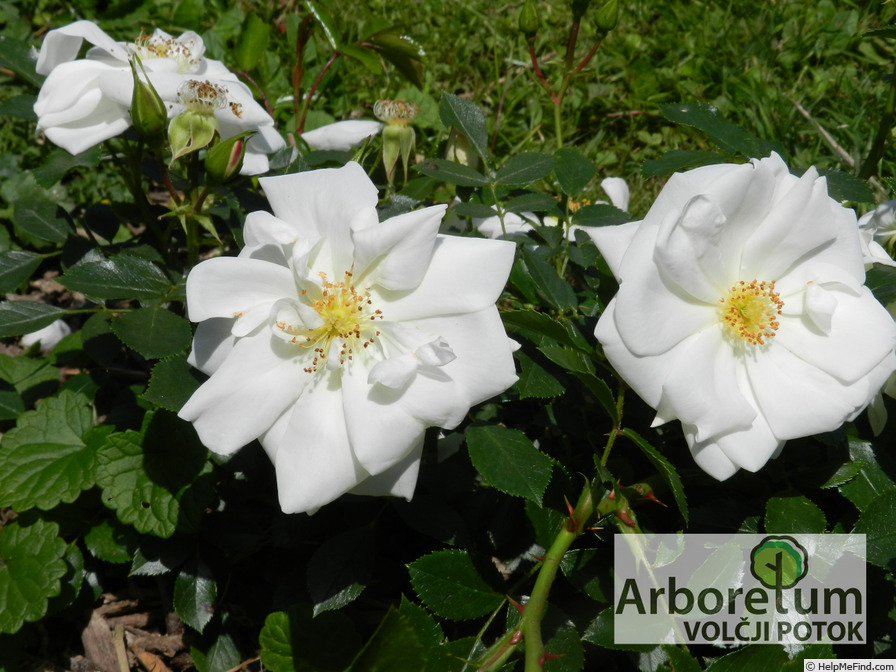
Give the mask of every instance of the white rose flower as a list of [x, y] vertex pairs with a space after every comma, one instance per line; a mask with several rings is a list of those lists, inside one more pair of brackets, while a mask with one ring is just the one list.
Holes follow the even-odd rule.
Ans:
[[44, 328], [24, 335], [20, 339], [21, 344], [24, 348], [28, 348], [34, 344], [39, 342], [41, 353], [46, 354], [53, 350], [62, 339], [71, 334], [71, 328], [62, 320], [57, 320]]
[[[38, 128], [50, 141], [75, 155], [122, 133], [131, 126], [130, 109], [133, 91], [133, 75], [128, 61], [135, 55], [139, 57], [147, 75], [167, 107], [170, 120], [185, 109], [179, 93], [188, 82], [220, 87], [227, 100], [215, 112], [221, 136], [225, 139], [244, 131], [253, 130], [258, 133], [249, 139], [241, 173], [249, 175], [266, 172], [269, 166], [267, 155], [284, 147], [286, 143], [274, 127], [273, 119], [254, 99], [250, 90], [219, 61], [204, 58], [204, 46], [200, 36], [190, 30], [176, 39], [158, 29], [152, 35], [133, 44], [115, 41], [92, 22], [82, 20], [49, 32], [41, 47], [36, 67], [37, 73], [47, 75], [33, 109], [38, 117]], [[84, 40], [93, 45], [84, 58], [75, 60]]]
[[812, 167], [800, 178], [792, 175], [776, 154], [744, 165], [714, 165], [672, 176], [643, 221], [588, 231], [620, 283], [619, 291], [602, 315], [594, 331], [613, 367], [657, 413], [656, 425], [678, 418], [697, 464], [720, 481], [742, 468], [755, 472], [780, 451], [786, 440], [832, 430], [861, 412], [896, 368], [896, 324], [863, 284], [865, 276], [854, 212], [839, 205], [827, 195], [826, 182]]
[[896, 235], [896, 223], [894, 215], [896, 208], [896, 201], [888, 201], [880, 205], [874, 210], [865, 214], [859, 218], [858, 223], [862, 251], [866, 265], [877, 263], [896, 267], [896, 263], [886, 250], [885, 245], [892, 249]]
[[319, 150], [326, 150], [347, 151], [360, 144], [366, 139], [379, 133], [383, 126], [381, 122], [370, 120], [345, 120], [326, 125], [313, 130], [304, 132], [301, 136], [312, 149]]
[[211, 376], [179, 412], [181, 417], [193, 423], [204, 444], [223, 456], [258, 438], [275, 466], [281, 506], [285, 512], [310, 512], [348, 492], [413, 496], [425, 427], [455, 428], [472, 406], [503, 391], [516, 380], [511, 348], [495, 305], [510, 272], [516, 247], [510, 242], [437, 235], [445, 206], [433, 206], [378, 222], [377, 191], [358, 163], [346, 167], [264, 178], [260, 182], [275, 214], [252, 212], [244, 223], [246, 246], [239, 256], [206, 260], [194, 268], [186, 281], [189, 317], [198, 323], [190, 362]]

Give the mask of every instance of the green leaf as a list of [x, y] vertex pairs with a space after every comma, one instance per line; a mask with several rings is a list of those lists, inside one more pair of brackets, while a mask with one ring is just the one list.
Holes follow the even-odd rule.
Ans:
[[[528, 337], [527, 332], [533, 332], [547, 337], [560, 344], [567, 345], [586, 353], [591, 353], [593, 348], [573, 324], [567, 321], [558, 321], [545, 314], [532, 310], [501, 311], [502, 322], [508, 326], [522, 331]], [[539, 344], [539, 341], [533, 341]]]
[[92, 359], [102, 366], [109, 366], [124, 349], [121, 342], [112, 331], [111, 323], [112, 317], [109, 312], [99, 312], [88, 318], [81, 329], [83, 349]]
[[869, 442], [851, 438], [849, 442], [849, 451], [851, 461], [860, 465], [860, 469], [856, 476], [839, 487], [839, 492], [848, 499], [862, 512], [877, 498], [885, 493], [896, 489], [896, 485], [878, 463], [873, 444]]
[[72, 230], [63, 210], [55, 203], [35, 197], [26, 197], [15, 202], [13, 215], [15, 223], [29, 234], [41, 240], [60, 244], [65, 242]]
[[540, 504], [551, 477], [553, 465], [552, 459], [540, 452], [522, 432], [493, 425], [487, 426], [471, 426], [466, 430], [465, 435], [471, 460], [475, 468], [490, 485], [507, 494], [526, 498]]
[[21, 300], [0, 302], [0, 337], [18, 336], [38, 330], [53, 323], [67, 312], [62, 309], [39, 302]]
[[573, 310], [577, 307], [577, 298], [572, 288], [557, 272], [549, 262], [537, 255], [534, 251], [524, 248], [522, 252], [523, 259], [531, 277], [535, 283], [538, 293], [552, 306], [562, 311]]
[[677, 646], [669, 645], [663, 645], [662, 649], [666, 654], [674, 672], [702, 672], [702, 668], [697, 660], [690, 655], [686, 650]]
[[744, 129], [723, 119], [719, 116], [715, 107], [702, 103], [687, 104], [677, 103], [660, 105], [661, 111], [665, 118], [676, 123], [694, 127], [701, 131], [724, 152], [741, 154], [749, 158], [762, 158], [774, 151], [785, 157], [786, 153], [780, 143], [761, 140]]
[[182, 621], [197, 631], [201, 633], [214, 615], [214, 604], [217, 598], [217, 586], [207, 565], [200, 560], [194, 558], [179, 572], [175, 580], [173, 599], [173, 604], [175, 611]]
[[815, 503], [803, 496], [793, 497], [772, 497], [766, 502], [765, 531], [770, 534], [811, 533], [821, 534], [826, 530], [827, 522], [823, 512]]
[[107, 521], [102, 521], [98, 524], [93, 526], [84, 536], [84, 542], [88, 551], [96, 558], [103, 561], [117, 564], [130, 563], [132, 558], [131, 548], [137, 541], [131, 528], [125, 526], [114, 519]]
[[415, 165], [417, 171], [425, 175], [450, 184], [472, 187], [484, 186], [488, 184], [487, 178], [477, 171], [462, 164], [442, 159], [428, 159]]
[[826, 178], [829, 195], [837, 201], [871, 202], [875, 200], [873, 191], [866, 181], [853, 175], [834, 169], [824, 169], [817, 172]]
[[557, 208], [558, 202], [552, 197], [546, 194], [530, 192], [512, 198], [506, 201], [504, 205], [507, 211], [518, 213], [535, 212], [543, 212], [553, 210]]
[[875, 264], [871, 269], [866, 272], [866, 285], [872, 292], [877, 300], [885, 306], [896, 301], [896, 268], [880, 264]]
[[584, 649], [576, 629], [571, 625], [562, 625], [545, 643], [545, 651], [550, 654], [559, 657], [546, 660], [542, 667], [545, 672], [578, 672], [582, 670], [585, 662]]
[[112, 321], [112, 330], [121, 341], [147, 359], [156, 359], [172, 356], [180, 353], [190, 345], [192, 338], [191, 323], [158, 305], [123, 314]]
[[192, 646], [190, 650], [193, 662], [198, 672], [227, 672], [237, 667], [243, 659], [230, 634], [224, 633], [217, 636], [213, 644], [204, 652]]
[[568, 371], [577, 374], [593, 374], [594, 366], [590, 359], [578, 351], [565, 347], [560, 346], [544, 345], [537, 349], [553, 362]]
[[427, 661], [424, 646], [406, 617], [391, 607], [377, 629], [345, 672], [419, 672], [425, 669]]
[[38, 88], [42, 85], [45, 77], [36, 73], [35, 68], [35, 62], [29, 55], [31, 51], [30, 45], [24, 42], [5, 35], [0, 42], [0, 67], [10, 70], [24, 81]]
[[64, 559], [67, 544], [58, 536], [59, 528], [57, 524], [38, 520], [26, 525], [19, 519], [5, 524], [0, 530], [0, 633], [16, 633], [25, 622], [33, 622], [42, 618], [46, 612], [48, 599], [60, 593], [62, 577], [66, 574], [67, 565]]
[[583, 635], [582, 639], [603, 648], [632, 651], [644, 653], [654, 649], [657, 645], [631, 644], [616, 644], [614, 634], [614, 620], [613, 607], [610, 607], [600, 612], [596, 618], [590, 624]]
[[448, 129], [453, 128], [468, 138], [476, 151], [486, 163], [487, 143], [487, 134], [485, 118], [480, 109], [473, 102], [460, 98], [452, 93], [443, 93], [439, 106], [439, 115], [442, 122]]
[[353, 659], [361, 644], [350, 620], [341, 613], [331, 611], [312, 619], [310, 606], [298, 605], [285, 612], [275, 612], [268, 615], [259, 636], [260, 656], [263, 667], [271, 672], [343, 672]]
[[374, 555], [374, 544], [373, 527], [366, 526], [330, 538], [317, 549], [308, 562], [307, 575], [307, 586], [312, 600], [314, 616], [329, 610], [337, 610], [352, 602], [362, 593], [371, 574]]
[[504, 600], [502, 582], [493, 565], [486, 561], [475, 561], [471, 555], [464, 551], [452, 549], [435, 552], [423, 557], [408, 565], [412, 585], [420, 599], [436, 614], [452, 620], [467, 620], [484, 616], [498, 607]]
[[893, 561], [896, 556], [896, 532], [893, 522], [896, 517], [896, 490], [892, 490], [872, 500], [869, 506], [863, 511], [852, 532], [866, 535], [867, 562], [886, 568], [892, 568]]
[[708, 165], [723, 163], [730, 158], [726, 155], [718, 152], [701, 150], [670, 150], [656, 160], [646, 160], [642, 165], [641, 176], [646, 179], [659, 176], [667, 176], [682, 170]]
[[33, 171], [35, 181], [44, 188], [49, 188], [56, 184], [68, 171], [75, 167], [95, 167], [99, 165], [102, 157], [102, 148], [98, 145], [87, 150], [77, 155], [73, 155], [62, 149], [54, 150], [41, 166]]
[[687, 502], [681, 480], [676, 470], [668, 460], [654, 447], [633, 430], [626, 428], [620, 432], [636, 444], [659, 472], [670, 488], [679, 510], [687, 525], [689, 515]]
[[424, 54], [422, 47], [407, 35], [401, 35], [390, 30], [384, 30], [370, 36], [365, 40], [387, 60], [391, 63], [412, 83], [420, 89], [424, 88], [423, 75], [423, 65], [422, 61]]
[[200, 485], [197, 478], [206, 466], [206, 452], [191, 426], [166, 411], [160, 410], [147, 414], [140, 432], [130, 430], [109, 436], [105, 444], [97, 453], [97, 482], [103, 490], [102, 499], [105, 505], [115, 510], [120, 522], [134, 526], [139, 532], [153, 534], [160, 537], [170, 537], [176, 529], [205, 505], [201, 498], [189, 497], [192, 484]]
[[264, 55], [267, 49], [270, 36], [271, 24], [261, 19], [255, 12], [249, 14], [243, 25], [234, 55], [241, 70], [247, 72], [253, 69]]
[[534, 398], [546, 399], [562, 395], [565, 391], [565, 387], [552, 375], [537, 362], [521, 351], [514, 354], [520, 363], [521, 369], [519, 379], [516, 386], [521, 399]]
[[706, 672], [741, 672], [745, 670], [752, 672], [780, 672], [789, 659], [782, 646], [756, 645], [748, 645], [713, 661], [706, 669]]
[[[560, 566], [563, 573], [573, 586], [594, 600], [605, 603], [613, 600], [608, 598], [601, 585], [601, 579], [598, 573], [603, 571], [606, 566], [602, 561], [603, 549], [587, 548], [585, 549], [573, 549], [567, 552], [561, 560]], [[606, 580], [609, 581], [610, 574], [606, 574]]]
[[341, 53], [360, 62], [368, 71], [377, 76], [381, 76], [383, 72], [381, 62], [377, 54], [366, 48], [353, 44], [344, 44], [341, 49]]
[[15, 95], [0, 102], [0, 116], [20, 119], [32, 122], [36, 122], [38, 118], [33, 109], [33, 106], [36, 100], [36, 96], [32, 94], [23, 94], [21, 95]]
[[582, 207], [573, 214], [572, 219], [572, 223], [579, 226], [592, 227], [612, 226], [622, 224], [632, 220], [629, 214], [609, 204], [597, 204]]
[[127, 299], [136, 299], [142, 301], [162, 299], [172, 288], [172, 284], [165, 274], [154, 264], [149, 261], [128, 255], [122, 254], [108, 259], [81, 263], [69, 268], [58, 281], [69, 290], [80, 292], [96, 300]]
[[40, 255], [32, 252], [17, 250], [11, 250], [0, 253], [0, 293], [12, 292], [31, 276], [39, 266], [43, 259]]
[[563, 148], [554, 153], [555, 161], [554, 174], [562, 191], [569, 196], [575, 196], [584, 189], [596, 174], [596, 166], [582, 152], [574, 148]]
[[15, 390], [21, 397], [26, 406], [30, 406], [38, 400], [52, 395], [58, 386], [60, 372], [45, 359], [33, 359], [22, 357], [13, 357], [0, 353], [0, 378], [14, 386]]
[[548, 154], [532, 152], [526, 152], [512, 157], [505, 162], [504, 166], [499, 169], [495, 176], [495, 184], [510, 186], [525, 186], [550, 174], [554, 167], [554, 157]]
[[196, 371], [187, 361], [187, 353], [181, 353], [172, 357], [157, 362], [152, 370], [150, 382], [147, 391], [142, 395], [144, 399], [156, 405], [176, 413], [186, 402], [201, 384]]
[[4, 380], [0, 380], [0, 420], [14, 420], [25, 411], [25, 403], [12, 384]]
[[335, 24], [327, 8], [320, 3], [313, 0], [304, 0], [305, 6], [315, 19], [322, 29], [325, 36], [330, 45], [333, 50], [338, 50], [340, 42]]
[[573, 371], [574, 375], [584, 384], [608, 414], [615, 428], [619, 425], [619, 414], [615, 399], [612, 392], [605, 381], [597, 377], [594, 373], [587, 372]]
[[406, 618], [408, 622], [416, 633], [421, 643], [428, 647], [435, 647], [440, 645], [445, 637], [442, 628], [424, 608], [412, 602], [402, 595], [399, 609], [399, 613]]
[[95, 452], [112, 427], [93, 430], [93, 413], [86, 398], [64, 390], [58, 397], [45, 399], [36, 410], [22, 414], [15, 428], [4, 434], [0, 456], [0, 506], [8, 506], [22, 512], [35, 507], [48, 511], [61, 502], [73, 502], [83, 491], [95, 483]]
[[[205, 6], [203, 0], [182, 0], [177, 5], [171, 18], [172, 24], [196, 31], [202, 31], [202, 20], [205, 15]], [[207, 672], [205, 669], [199, 672]]]
[[452, 209], [457, 215], [478, 218], [488, 218], [497, 216], [497, 211], [491, 206], [475, 202], [461, 202], [452, 206]]

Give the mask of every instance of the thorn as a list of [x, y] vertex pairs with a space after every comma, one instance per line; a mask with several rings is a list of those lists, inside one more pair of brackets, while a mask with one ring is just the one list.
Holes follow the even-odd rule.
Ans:
[[542, 656], [538, 660], [539, 667], [543, 667], [545, 662], [548, 660], [557, 659], [563, 657], [564, 654], [552, 654], [545, 651]]
[[646, 499], [654, 502], [662, 506], [667, 508], [667, 505], [658, 499], [652, 491], [645, 496]]
[[544, 563], [545, 559], [545, 555], [532, 555], [533, 558], [540, 563]]
[[568, 499], [564, 496], [564, 500], [566, 504], [568, 511], [570, 519], [574, 516], [575, 510], [573, 506], [569, 503]]
[[627, 509], [622, 509], [616, 512], [617, 517], [625, 524], [630, 527], [634, 528], [637, 524], [633, 519]]
[[523, 614], [525, 606], [519, 603], [512, 598], [507, 595], [507, 598], [511, 604], [518, 612], [518, 613]]
[[578, 532], [579, 524], [575, 517], [575, 510], [566, 498], [564, 496], [564, 500], [567, 506], [568, 512], [568, 520], [566, 526], [567, 530], [575, 535]]
[[614, 501], [615, 499], [615, 489], [612, 489], [606, 498], [609, 501]]
[[509, 645], [516, 645], [520, 643], [523, 639], [523, 635], [521, 630], [517, 630], [512, 636], [509, 641]]

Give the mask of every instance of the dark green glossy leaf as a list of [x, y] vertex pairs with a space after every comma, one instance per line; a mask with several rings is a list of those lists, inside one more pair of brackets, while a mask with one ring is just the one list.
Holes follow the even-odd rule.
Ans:
[[611, 420], [614, 427], [619, 426], [619, 416], [615, 398], [605, 381], [597, 377], [594, 373], [588, 372], [575, 371], [574, 374], [589, 390], [595, 397], [607, 413]]
[[573, 214], [572, 221], [574, 225], [590, 227], [597, 227], [618, 225], [630, 221], [631, 217], [625, 212], [609, 204], [597, 204], [582, 207]]
[[15, 419], [25, 411], [25, 406], [23, 400], [12, 384], [4, 380], [0, 380], [0, 420], [11, 420]]
[[462, 164], [441, 159], [428, 159], [415, 165], [418, 172], [441, 181], [456, 185], [474, 187], [487, 185], [488, 181], [486, 177], [477, 171]]
[[340, 50], [343, 54], [360, 62], [368, 71], [377, 76], [382, 75], [383, 69], [379, 58], [377, 54], [366, 48], [353, 44], [344, 44]]
[[423, 50], [413, 39], [406, 35], [401, 35], [390, 30], [385, 30], [370, 36], [366, 41], [386, 59], [396, 67], [403, 76], [420, 89], [424, 88], [423, 75]]
[[782, 156], [787, 156], [780, 143], [761, 140], [744, 129], [723, 119], [719, 116], [716, 108], [703, 103], [676, 103], [659, 106], [665, 118], [676, 123], [694, 127], [701, 131], [724, 152], [739, 153], [748, 158], [762, 158], [775, 151]]
[[172, 283], [159, 267], [149, 261], [128, 255], [118, 255], [109, 259], [82, 263], [69, 268], [60, 279], [60, 283], [70, 290], [80, 292], [96, 300], [125, 299], [136, 299], [141, 301], [162, 299], [172, 288]]
[[0, 302], [0, 337], [17, 336], [38, 330], [51, 324], [67, 312], [57, 307], [32, 301], [17, 300]]
[[451, 549], [435, 552], [423, 557], [408, 565], [412, 585], [420, 598], [430, 609], [440, 616], [453, 620], [467, 620], [486, 615], [499, 606], [504, 600], [502, 584], [494, 566], [488, 561], [474, 561], [473, 557], [464, 551]]
[[876, 499], [883, 494], [896, 489], [896, 485], [878, 463], [873, 444], [869, 442], [851, 438], [849, 442], [850, 461], [859, 464], [860, 468], [856, 476], [839, 486], [840, 493], [848, 499], [862, 512]]
[[893, 561], [896, 556], [896, 533], [893, 523], [896, 518], [896, 490], [891, 490], [873, 500], [862, 513], [854, 528], [853, 532], [866, 535], [866, 549], [868, 562], [886, 568], [892, 568]]
[[187, 625], [201, 633], [214, 615], [214, 604], [217, 598], [217, 586], [210, 570], [205, 563], [197, 559], [193, 559], [179, 572], [175, 580], [173, 599], [173, 605], [176, 613]]
[[547, 261], [529, 249], [523, 249], [522, 255], [530, 275], [536, 286], [538, 293], [552, 306], [563, 311], [576, 309], [577, 304], [577, 298], [571, 286], [562, 278], [558, 274], [555, 268]]
[[268, 615], [259, 637], [261, 661], [265, 669], [271, 672], [343, 672], [355, 656], [362, 644], [349, 619], [339, 612], [329, 612], [312, 619], [310, 606], [298, 605], [285, 612], [276, 612]]
[[634, 442], [651, 462], [669, 486], [686, 525], [688, 521], [689, 512], [683, 486], [677, 471], [664, 455], [634, 431], [629, 428], [624, 428], [621, 433]]
[[41, 263], [43, 258], [38, 254], [22, 250], [11, 250], [0, 253], [0, 293], [12, 292], [31, 276]]
[[500, 185], [513, 186], [525, 186], [550, 174], [554, 166], [554, 157], [547, 154], [528, 152], [511, 157], [497, 172], [495, 176], [495, 182]]
[[154, 359], [172, 356], [180, 353], [190, 345], [192, 338], [190, 323], [183, 318], [160, 306], [156, 305], [149, 308], [142, 308], [122, 315], [112, 321], [112, 330], [120, 340], [147, 359]]
[[172, 357], [157, 362], [152, 370], [149, 387], [142, 397], [154, 404], [173, 412], [178, 412], [201, 383], [198, 372], [187, 362], [187, 353], [181, 353]]
[[93, 359], [102, 366], [109, 366], [124, 349], [121, 342], [112, 330], [111, 323], [112, 317], [110, 313], [100, 312], [87, 319], [82, 328], [82, 341], [84, 351]]
[[568, 196], [574, 196], [582, 191], [596, 174], [596, 168], [593, 162], [578, 150], [574, 148], [563, 148], [554, 153], [555, 160], [554, 173], [561, 190]]
[[538, 348], [549, 359], [566, 370], [574, 373], [593, 374], [594, 366], [590, 359], [578, 351], [566, 347], [549, 345], [545, 345]]
[[542, 667], [545, 672], [578, 672], [584, 668], [584, 650], [577, 631], [572, 625], [563, 625], [551, 636], [545, 642], [545, 652], [558, 658], [548, 658]]
[[373, 529], [368, 526], [340, 534], [325, 541], [314, 553], [308, 563], [307, 574], [307, 586], [312, 599], [314, 616], [329, 610], [337, 610], [354, 601], [363, 591], [371, 573], [374, 554], [374, 542]]
[[50, 396], [58, 388], [59, 374], [58, 369], [50, 364], [46, 359], [35, 360], [23, 357], [13, 357], [0, 353], [0, 379], [10, 383], [21, 397], [26, 407], [31, 405], [39, 399]]
[[749, 645], [744, 647], [715, 660], [706, 668], [707, 672], [741, 672], [746, 669], [752, 672], [780, 672], [789, 659], [782, 646], [756, 645]]
[[46, 612], [48, 599], [58, 594], [61, 589], [60, 581], [67, 571], [67, 565], [64, 559], [66, 544], [58, 535], [58, 524], [39, 520], [27, 525], [15, 520], [5, 524], [0, 530], [0, 633], [15, 633], [26, 622], [33, 622], [42, 618]]
[[549, 457], [540, 452], [522, 432], [494, 425], [489, 426], [472, 426], [467, 429], [465, 435], [471, 460], [474, 466], [488, 484], [507, 494], [526, 498], [540, 504], [551, 477], [553, 462]]
[[29, 234], [41, 240], [60, 244], [64, 242], [72, 232], [71, 226], [60, 207], [55, 203], [34, 197], [28, 197], [16, 201], [14, 205], [13, 217], [16, 224]]
[[85, 398], [64, 390], [58, 397], [45, 399], [36, 410], [21, 415], [15, 428], [5, 434], [0, 452], [0, 506], [11, 506], [20, 513], [34, 507], [49, 510], [61, 502], [72, 502], [86, 489], [94, 485], [96, 474], [95, 452], [112, 427], [93, 429], [93, 412]]
[[452, 210], [457, 214], [461, 216], [467, 216], [477, 218], [488, 218], [498, 216], [494, 207], [474, 202], [461, 202], [452, 206]]
[[252, 12], [248, 16], [243, 25], [234, 55], [241, 70], [247, 72], [253, 69], [264, 55], [267, 49], [270, 36], [271, 24], [261, 19], [256, 13]]
[[669, 645], [663, 645], [662, 648], [668, 658], [674, 672], [702, 672], [702, 668], [697, 660], [690, 655], [686, 650], [677, 646]]
[[112, 520], [102, 521], [92, 527], [84, 536], [84, 542], [87, 549], [94, 557], [105, 562], [118, 564], [131, 562], [131, 546], [135, 545], [136, 539], [132, 529], [123, 525], [113, 518]]
[[427, 661], [424, 647], [407, 618], [393, 607], [389, 610], [377, 629], [352, 663], [345, 672], [418, 672], [425, 669]]
[[810, 533], [822, 534], [826, 530], [827, 522], [823, 512], [815, 503], [803, 496], [793, 497], [772, 497], [766, 502], [765, 531], [771, 534]]
[[504, 323], [512, 328], [516, 328], [526, 332], [534, 332], [550, 338], [560, 344], [567, 345], [587, 353], [592, 352], [592, 347], [575, 326], [568, 321], [560, 322], [543, 313], [531, 310], [502, 311], [501, 316]]
[[328, 42], [333, 50], [338, 50], [340, 41], [338, 30], [325, 4], [314, 0], [304, 0], [304, 4], [320, 26]]
[[551, 374], [537, 362], [521, 351], [519, 351], [514, 355], [520, 363], [520, 375], [516, 386], [521, 399], [532, 398], [548, 399], [562, 395], [565, 391], [565, 387]]
[[443, 93], [439, 106], [439, 115], [442, 122], [447, 128], [454, 128], [469, 139], [474, 148], [481, 158], [485, 161], [487, 150], [487, 134], [485, 118], [480, 109], [472, 102], [449, 93]]
[[819, 170], [818, 172], [826, 178], [829, 195], [834, 199], [838, 201], [867, 202], [875, 202], [874, 194], [867, 181], [853, 175], [833, 169]]
[[557, 208], [558, 202], [552, 197], [546, 194], [536, 193], [531, 192], [516, 196], [506, 201], [504, 205], [508, 211], [517, 213], [536, 212], [543, 212], [552, 210]]
[[45, 77], [36, 73], [35, 68], [35, 61], [29, 56], [31, 49], [29, 44], [4, 35], [4, 39], [0, 40], [0, 67], [10, 70], [24, 81], [37, 88], [41, 87]]
[[102, 150], [100, 146], [95, 146], [77, 155], [73, 155], [62, 149], [54, 150], [41, 166], [33, 171], [36, 183], [48, 189], [55, 184], [71, 169], [75, 167], [95, 167], [99, 165], [102, 157]]
[[242, 657], [231, 636], [225, 633], [218, 635], [211, 646], [205, 651], [198, 650], [195, 646], [191, 647], [191, 657], [196, 668], [197, 672], [228, 672], [239, 666]]
[[33, 109], [36, 99], [35, 95], [24, 94], [13, 96], [0, 102], [0, 116], [7, 118], [21, 119], [32, 122], [36, 122], [38, 118]]
[[[603, 558], [603, 549], [588, 548], [584, 549], [572, 549], [565, 554], [561, 560], [560, 566], [563, 573], [573, 586], [596, 601], [605, 603], [612, 602], [612, 594], [609, 598], [601, 586], [601, 579], [599, 575], [606, 567]], [[609, 573], [604, 576], [609, 582]]]
[[652, 651], [657, 645], [629, 644], [616, 644], [614, 634], [614, 620], [613, 607], [610, 607], [600, 612], [596, 618], [590, 624], [583, 635], [583, 640], [604, 648], [625, 650], [629, 651], [644, 652]]
[[658, 176], [663, 177], [670, 175], [676, 172], [702, 166], [723, 163], [729, 158], [727, 155], [712, 151], [694, 150], [670, 150], [655, 160], [646, 160], [642, 165], [641, 174], [645, 179]]

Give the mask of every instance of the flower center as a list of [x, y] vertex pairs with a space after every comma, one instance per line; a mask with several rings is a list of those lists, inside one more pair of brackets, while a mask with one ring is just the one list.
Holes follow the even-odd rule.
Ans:
[[142, 35], [136, 39], [136, 51], [142, 59], [157, 58], [169, 58], [177, 62], [179, 72], [194, 71], [201, 61], [201, 55], [194, 57], [193, 51], [189, 45], [173, 38], [157, 34], [149, 36]]
[[[319, 273], [323, 281], [320, 298], [308, 303], [320, 317], [321, 325], [310, 329], [277, 322], [276, 327], [292, 335], [290, 342], [312, 351], [313, 355], [310, 366], [303, 368], [306, 373], [315, 372], [323, 365], [335, 366], [337, 361], [340, 366], [353, 359], [354, 355], [367, 349], [381, 334], [375, 327], [376, 320], [383, 320], [382, 310], [373, 309], [369, 291], [358, 291], [352, 283], [352, 273], [346, 270], [343, 282], [334, 283], [327, 280], [325, 272]], [[303, 290], [303, 298], [308, 296]]]
[[177, 94], [179, 102], [189, 111], [197, 114], [210, 115], [228, 105], [227, 88], [223, 86], [207, 81], [188, 80], [179, 87]]
[[730, 334], [752, 345], [764, 345], [766, 340], [774, 336], [779, 326], [777, 315], [781, 314], [784, 305], [778, 293], [774, 291], [775, 282], [761, 282], [755, 280], [748, 282], [738, 281], [721, 300], [721, 314], [724, 326]]
[[376, 117], [390, 125], [400, 126], [404, 127], [419, 114], [419, 108], [414, 102], [410, 101], [381, 99], [376, 101], [373, 110]]

